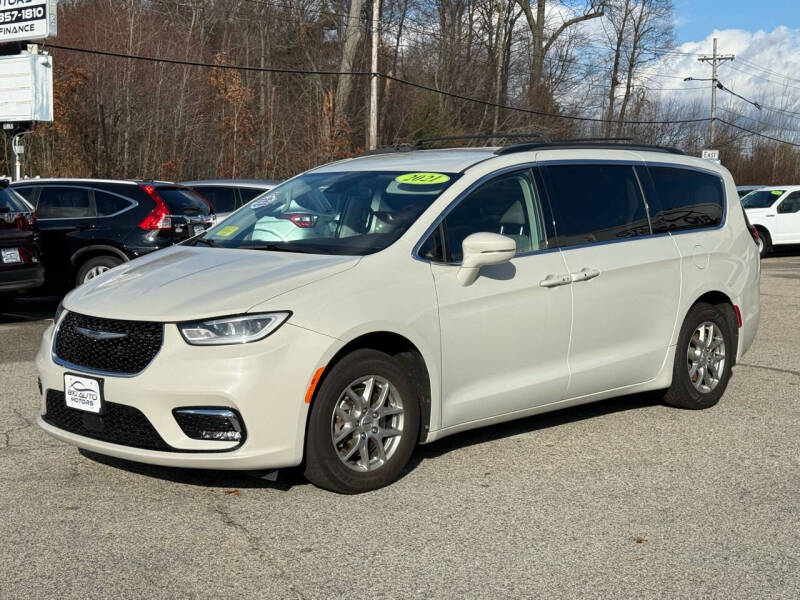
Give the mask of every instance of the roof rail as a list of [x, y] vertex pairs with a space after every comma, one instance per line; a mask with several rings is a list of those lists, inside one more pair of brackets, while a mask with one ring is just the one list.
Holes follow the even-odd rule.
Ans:
[[557, 140], [546, 142], [534, 142], [522, 143], [506, 146], [497, 150], [495, 154], [499, 156], [515, 153], [537, 150], [568, 149], [621, 149], [657, 152], [681, 155], [686, 154], [678, 148], [638, 143], [631, 138], [584, 138], [578, 139]]
[[420, 149], [429, 144], [440, 142], [460, 141], [469, 140], [484, 140], [499, 139], [503, 138], [508, 139], [524, 139], [537, 138], [542, 142], [549, 143], [551, 140], [545, 133], [541, 132], [517, 133], [495, 132], [496, 133], [462, 135], [426, 138], [417, 139], [413, 146], [414, 149]]
[[415, 148], [408, 144], [396, 144], [391, 146], [386, 146], [362, 152], [355, 156], [356, 158], [374, 155], [403, 152], [408, 152], [414, 150]]

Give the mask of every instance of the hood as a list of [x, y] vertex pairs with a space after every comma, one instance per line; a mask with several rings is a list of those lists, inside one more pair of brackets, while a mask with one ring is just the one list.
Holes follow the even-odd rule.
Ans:
[[[64, 300], [64, 307], [68, 310], [99, 317], [134, 320], [180, 321], [243, 313], [255, 305], [302, 286], [346, 270], [358, 263], [360, 257], [315, 255], [296, 253], [183, 246], [174, 246], [115, 268], [73, 290]], [[291, 310], [289, 305], [275, 308]]]

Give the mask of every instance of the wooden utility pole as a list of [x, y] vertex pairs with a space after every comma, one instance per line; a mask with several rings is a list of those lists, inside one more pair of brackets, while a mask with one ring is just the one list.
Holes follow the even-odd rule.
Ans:
[[372, 0], [372, 46], [370, 86], [369, 132], [368, 150], [376, 149], [378, 144], [378, 60], [379, 38], [380, 0]]
[[717, 52], [717, 38], [713, 38], [713, 54], [710, 56], [702, 56], [697, 59], [701, 62], [708, 62], [712, 64], [711, 93], [711, 114], [710, 137], [710, 145], [713, 149], [715, 138], [716, 104], [716, 93], [718, 84], [717, 75], [717, 66], [719, 62], [732, 61], [736, 57], [732, 54], [720, 55]]

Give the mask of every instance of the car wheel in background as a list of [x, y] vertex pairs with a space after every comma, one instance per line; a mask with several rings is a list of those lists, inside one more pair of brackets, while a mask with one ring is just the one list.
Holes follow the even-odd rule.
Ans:
[[736, 353], [736, 346], [732, 323], [733, 311], [726, 305], [713, 305], [705, 303], [697, 303], [688, 313], [681, 329], [676, 350], [672, 384], [663, 398], [666, 403], [676, 407], [690, 409], [704, 409], [715, 405], [724, 393], [731, 375], [731, 365]]
[[392, 483], [406, 465], [416, 445], [419, 430], [420, 404], [415, 387], [397, 361], [389, 355], [375, 350], [361, 349], [350, 354], [337, 363], [321, 384], [311, 409], [306, 441], [305, 477], [319, 487], [346, 494], [360, 493], [376, 489]]
[[772, 245], [770, 236], [768, 232], [764, 229], [758, 228], [759, 239], [758, 246], [760, 257], [762, 258], [771, 251]]
[[90, 258], [79, 268], [76, 278], [76, 285], [80, 285], [102, 274], [110, 269], [122, 264], [122, 260], [114, 256], [106, 255]]

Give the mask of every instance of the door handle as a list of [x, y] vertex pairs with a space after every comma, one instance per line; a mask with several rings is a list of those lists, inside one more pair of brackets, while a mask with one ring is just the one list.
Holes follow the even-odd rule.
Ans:
[[565, 285], [572, 283], [572, 280], [569, 274], [554, 275], [550, 274], [544, 279], [539, 282], [540, 287], [550, 288]]
[[80, 223], [75, 227], [79, 230], [89, 230], [94, 228], [94, 225], [93, 225], [89, 223]]
[[599, 269], [591, 268], [584, 268], [579, 271], [570, 274], [571, 280], [573, 282], [586, 281], [598, 277], [601, 273]]

